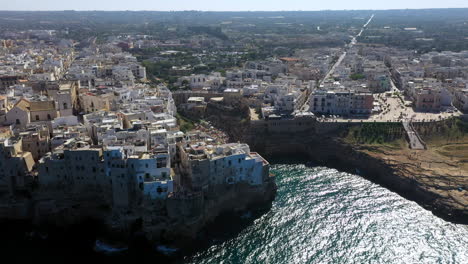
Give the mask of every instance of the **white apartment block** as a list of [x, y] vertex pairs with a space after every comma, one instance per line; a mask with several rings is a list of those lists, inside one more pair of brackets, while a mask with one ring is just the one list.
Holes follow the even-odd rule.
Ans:
[[373, 107], [373, 96], [371, 93], [361, 92], [357, 92], [350, 90], [329, 91], [321, 90], [316, 90], [312, 92], [310, 99], [310, 110], [314, 113], [323, 114], [344, 115], [348, 115], [371, 114]]

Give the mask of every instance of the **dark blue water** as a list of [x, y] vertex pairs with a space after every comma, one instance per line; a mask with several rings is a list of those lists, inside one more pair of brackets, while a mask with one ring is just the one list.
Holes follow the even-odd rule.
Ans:
[[272, 167], [272, 171], [277, 177], [278, 193], [271, 210], [259, 218], [235, 237], [221, 244], [213, 246], [185, 261], [188, 263], [345, 263], [468, 263], [468, 226], [452, 224], [436, 217], [432, 213], [388, 190], [358, 176], [322, 167], [313, 168], [302, 165], [279, 164]]

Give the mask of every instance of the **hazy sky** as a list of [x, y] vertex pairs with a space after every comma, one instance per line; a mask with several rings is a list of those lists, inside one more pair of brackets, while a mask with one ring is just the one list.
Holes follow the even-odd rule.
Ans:
[[468, 7], [468, 0], [0, 0], [0, 10], [109, 10], [159, 10], [163, 11], [174, 10], [200, 10], [217, 11], [278, 10], [319, 10], [330, 9], [334, 10], [351, 9], [385, 9], [428, 8], [443, 8]]

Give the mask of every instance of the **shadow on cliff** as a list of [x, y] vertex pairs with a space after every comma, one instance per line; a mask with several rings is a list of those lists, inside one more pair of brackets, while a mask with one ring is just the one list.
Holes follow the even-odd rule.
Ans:
[[165, 256], [155, 251], [153, 246], [146, 238], [142, 232], [135, 230], [128, 240], [128, 250], [121, 253], [112, 255], [99, 253], [94, 250], [96, 239], [108, 234], [104, 225], [101, 221], [93, 219], [84, 219], [84, 220], [65, 228], [50, 224], [46, 225], [37, 226], [26, 220], [0, 220], [0, 232], [2, 235], [0, 242], [0, 252], [4, 260], [15, 260], [11, 263], [46, 262], [60, 263], [92, 261], [92, 263], [171, 263], [175, 261], [175, 258]]
[[198, 252], [203, 251], [214, 245], [220, 245], [236, 237], [244, 230], [253, 224], [255, 220], [260, 218], [271, 210], [272, 204], [272, 200], [270, 203], [259, 206], [252, 206], [247, 210], [235, 212], [225, 212], [221, 214], [211, 223], [207, 225], [207, 227], [200, 232], [193, 247], [189, 249], [185, 253], [186, 259], [190, 259], [192, 257]]
[[61, 262], [73, 260], [83, 260], [88, 259], [99, 260], [103, 258], [94, 252], [92, 246], [98, 233], [99, 235], [103, 229], [103, 225], [98, 221], [87, 219], [79, 223], [63, 229], [53, 225], [42, 226], [39, 228], [29, 221], [19, 220], [4, 220], [0, 221], [0, 231], [2, 235], [0, 242], [0, 250], [4, 259], [15, 259], [14, 263], [24, 263], [32, 261], [37, 262], [48, 261], [59, 261]]

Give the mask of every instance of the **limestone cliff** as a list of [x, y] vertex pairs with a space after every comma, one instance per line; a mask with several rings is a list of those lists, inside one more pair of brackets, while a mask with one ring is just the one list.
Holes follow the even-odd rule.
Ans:
[[[304, 156], [321, 165], [338, 168], [353, 173], [358, 173], [363, 176], [394, 191], [407, 198], [415, 201], [435, 214], [448, 220], [468, 224], [468, 208], [467, 177], [456, 177], [451, 174], [439, 175], [435, 172], [422, 166], [420, 159], [428, 161], [428, 156], [416, 155], [412, 156], [410, 151], [405, 151], [405, 146], [387, 148], [380, 146], [375, 147], [362, 144], [352, 144], [344, 142], [343, 138], [335, 134], [326, 135], [316, 134], [312, 132], [299, 132], [292, 134], [266, 134], [249, 135], [245, 140], [251, 145], [252, 149], [266, 156], [281, 156], [294, 154]], [[403, 152], [397, 152], [403, 148]], [[434, 165], [431, 169], [437, 169]]]

